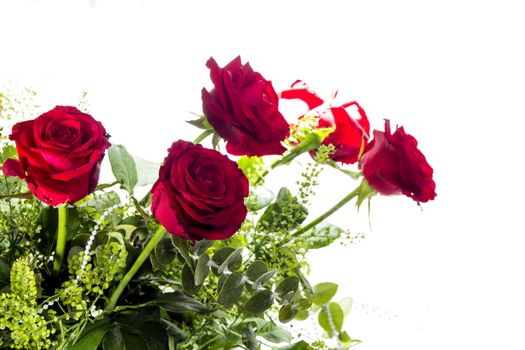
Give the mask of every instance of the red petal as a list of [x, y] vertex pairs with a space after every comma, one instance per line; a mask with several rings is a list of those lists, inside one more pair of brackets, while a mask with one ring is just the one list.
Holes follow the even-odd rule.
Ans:
[[309, 111], [323, 104], [324, 102], [307, 84], [300, 80], [298, 80], [293, 83], [290, 89], [282, 91], [280, 94], [280, 98], [285, 99], [300, 99], [308, 105]]
[[3, 173], [7, 176], [15, 176], [20, 178], [24, 178], [24, 173], [22, 169], [21, 168], [19, 161], [14, 159], [8, 158], [3, 164], [3, 169], [2, 167]]

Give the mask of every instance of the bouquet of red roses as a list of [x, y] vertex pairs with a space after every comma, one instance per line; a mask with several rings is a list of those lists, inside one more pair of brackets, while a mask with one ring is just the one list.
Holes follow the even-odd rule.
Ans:
[[[311, 249], [324, 248], [348, 233], [325, 220], [355, 197], [357, 207], [377, 194], [404, 194], [420, 204], [436, 198], [432, 169], [417, 146], [416, 139], [397, 126], [394, 131], [386, 119], [384, 131], [372, 130], [366, 113], [356, 101], [340, 104], [327, 103], [301, 80], [278, 94], [266, 79], [238, 57], [222, 68], [211, 58], [207, 63], [214, 88], [202, 90], [203, 115], [189, 122], [203, 131], [195, 141], [176, 140], [170, 147], [163, 163], [156, 168], [131, 156], [122, 145], [110, 145], [110, 137], [103, 125], [86, 112], [70, 106], [58, 106], [34, 119], [14, 124], [8, 139], [2, 134], [0, 208], [0, 348], [29, 349], [262, 349], [344, 349], [359, 343], [343, 329], [346, 306], [333, 300], [338, 284], [327, 282], [311, 286], [307, 278], [308, 263], [304, 255]], [[309, 218], [308, 209], [320, 172], [329, 165], [349, 175], [354, 188], [317, 218]], [[288, 164], [298, 157], [310, 158], [293, 190], [285, 186], [275, 191], [264, 186], [265, 176], [273, 169]], [[326, 333], [319, 339], [293, 334], [286, 323], [314, 318]], [[304, 102], [305, 110], [290, 126], [278, 106], [293, 98]], [[115, 181], [99, 185], [100, 167], [107, 150]], [[8, 112], [9, 96], [0, 95], [0, 114]], [[147, 195], [138, 197], [136, 188], [149, 185]], [[148, 183], [146, 173], [153, 168], [155, 183]], [[199, 144], [211, 136], [211, 149]]]

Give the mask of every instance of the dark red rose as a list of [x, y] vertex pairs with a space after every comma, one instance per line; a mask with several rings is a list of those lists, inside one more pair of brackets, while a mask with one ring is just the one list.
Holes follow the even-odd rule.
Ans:
[[249, 185], [247, 179], [235, 163], [219, 152], [180, 140], [173, 143], [159, 171], [159, 177], [152, 189], [152, 212], [169, 233], [182, 238], [194, 240], [207, 239], [217, 240], [229, 238], [239, 229], [248, 213], [243, 200], [249, 193]]
[[360, 162], [360, 166], [364, 176], [372, 188], [384, 195], [403, 194], [419, 202], [426, 202], [436, 197], [435, 189], [436, 185], [433, 179], [433, 170], [422, 153], [417, 147], [417, 142], [415, 138], [404, 131], [403, 127], [396, 128], [395, 132], [391, 135], [390, 122], [385, 120], [385, 132], [374, 130], [374, 139], [366, 148]]
[[10, 139], [15, 141], [19, 160], [9, 159], [2, 165], [4, 174], [25, 179], [29, 189], [34, 195], [42, 201], [53, 206], [65, 203], [72, 204], [91, 193], [95, 188], [98, 182], [101, 162], [105, 151], [110, 145], [107, 134], [102, 124], [74, 107], [58, 106], [33, 120], [21, 122], [14, 125]]
[[[297, 99], [301, 100], [307, 104], [309, 109], [309, 113], [318, 114], [318, 128], [335, 128], [335, 130], [324, 139], [323, 144], [327, 145], [331, 144], [335, 146], [335, 150], [331, 157], [332, 160], [348, 164], [355, 163], [358, 159], [361, 148], [367, 144], [369, 139], [370, 125], [364, 109], [356, 102], [349, 102], [337, 107], [330, 106], [321, 113], [311, 111], [325, 103], [322, 99], [302, 81], [298, 80], [292, 84], [291, 88], [280, 93], [280, 97], [284, 99]], [[356, 106], [359, 117], [355, 118], [350, 115], [349, 110], [352, 106]], [[335, 99], [336, 92], [333, 97]]]
[[208, 121], [219, 135], [226, 141], [226, 149], [230, 154], [237, 155], [260, 156], [274, 154], [280, 155], [286, 150], [281, 143], [289, 134], [289, 126], [278, 109], [279, 99], [270, 81], [265, 80], [261, 74], [254, 71], [248, 63], [243, 65], [239, 56], [223, 68], [220, 68], [214, 59], [210, 58], [207, 63], [212, 81], [215, 87], [209, 93], [206, 89], [202, 90], [203, 111]]

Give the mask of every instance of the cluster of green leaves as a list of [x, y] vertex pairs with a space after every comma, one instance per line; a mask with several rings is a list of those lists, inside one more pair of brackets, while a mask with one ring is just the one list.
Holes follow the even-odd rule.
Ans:
[[[59, 295], [60, 299], [64, 305], [77, 310], [87, 310], [87, 302], [91, 299], [95, 299], [104, 295], [104, 291], [108, 289], [113, 281], [119, 281], [122, 277], [123, 270], [126, 266], [127, 251], [123, 243], [111, 241], [107, 243], [99, 246], [95, 250], [91, 252], [87, 258], [88, 263], [83, 269], [81, 265], [85, 253], [82, 251], [75, 255], [75, 252], [82, 248], [78, 246], [72, 247], [69, 252], [68, 267], [71, 276], [70, 280], [63, 283]], [[94, 257], [93, 263], [91, 263], [92, 257]]]
[[[45, 318], [38, 313], [37, 298], [37, 289], [36, 278], [31, 265], [31, 255], [26, 257], [17, 259], [12, 265], [10, 271], [10, 286], [4, 289], [0, 296], [0, 347], [4, 348], [23, 349], [47, 349], [56, 343], [50, 337], [56, 330], [49, 326]], [[0, 274], [0, 278], [5, 279], [5, 266], [0, 268], [3, 272]]]

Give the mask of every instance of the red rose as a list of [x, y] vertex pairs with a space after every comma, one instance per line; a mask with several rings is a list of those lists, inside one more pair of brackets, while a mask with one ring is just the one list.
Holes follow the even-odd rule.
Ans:
[[433, 179], [433, 169], [427, 162], [425, 157], [417, 147], [417, 142], [415, 138], [404, 131], [403, 127], [396, 128], [395, 132], [391, 135], [390, 122], [385, 120], [385, 132], [374, 130], [374, 138], [365, 150], [360, 162], [360, 166], [364, 176], [372, 188], [382, 194], [388, 195], [397, 194], [404, 194], [418, 202], [426, 202], [436, 197], [435, 189], [436, 185]]
[[[357, 102], [349, 102], [337, 107], [330, 106], [318, 116], [318, 128], [335, 128], [335, 130], [324, 139], [323, 144], [327, 145], [331, 144], [335, 146], [335, 150], [331, 157], [332, 160], [348, 164], [355, 163], [358, 159], [359, 154], [362, 146], [367, 144], [369, 138], [370, 126], [368, 119], [364, 110]], [[302, 81], [298, 80], [292, 84], [291, 88], [281, 92], [280, 97], [284, 99], [299, 99], [307, 104], [310, 112], [324, 103], [322, 99]], [[359, 114], [359, 118], [353, 118], [348, 111], [348, 107], [356, 106]]]
[[281, 154], [286, 150], [281, 143], [289, 134], [289, 126], [278, 109], [279, 99], [270, 81], [265, 80], [261, 74], [253, 71], [249, 64], [242, 65], [240, 57], [237, 57], [223, 68], [220, 68], [214, 59], [210, 58], [207, 63], [212, 81], [215, 87], [209, 93], [206, 89], [202, 90], [203, 111], [208, 121], [222, 138], [227, 141], [226, 149], [230, 154], [237, 155], [260, 156], [274, 154]]
[[4, 174], [25, 179], [30, 191], [42, 201], [50, 205], [54, 206], [64, 203], [74, 203], [91, 193], [95, 188], [98, 182], [101, 162], [105, 151], [110, 145], [107, 134], [102, 124], [74, 107], [58, 106], [33, 120], [21, 122], [14, 125], [10, 139], [16, 142], [19, 160], [7, 159], [3, 166]]
[[[367, 144], [369, 137], [370, 125], [367, 117], [361, 106], [356, 102], [350, 102], [344, 104], [339, 107], [331, 107], [321, 115], [318, 124], [318, 128], [326, 128], [335, 127], [335, 130], [331, 133], [323, 140], [323, 144], [327, 145], [331, 144], [335, 146], [335, 150], [331, 156], [332, 160], [348, 164], [355, 163], [358, 159], [359, 154], [362, 146]], [[347, 108], [355, 105], [361, 118], [355, 119], [348, 113]]]
[[152, 212], [162, 225], [173, 235], [187, 239], [197, 240], [204, 239], [225, 239], [230, 237], [239, 229], [248, 213], [243, 200], [249, 193], [248, 180], [235, 163], [217, 151], [204, 148], [200, 145], [195, 145], [189, 142], [180, 140], [173, 143], [159, 171], [159, 177], [152, 189]]

